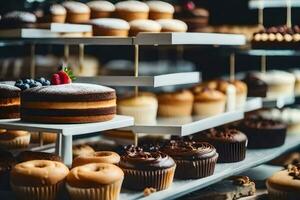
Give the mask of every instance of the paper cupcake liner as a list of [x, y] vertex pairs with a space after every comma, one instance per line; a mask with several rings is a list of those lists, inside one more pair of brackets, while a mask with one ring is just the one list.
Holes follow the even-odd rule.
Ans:
[[246, 155], [246, 145], [247, 141], [243, 141], [245, 142], [224, 143], [214, 142], [210, 142], [216, 149], [219, 154], [218, 164], [219, 163], [225, 163], [238, 162], [244, 160]]
[[30, 142], [30, 134], [29, 133], [28, 135], [17, 137], [11, 140], [0, 140], [0, 146], [1, 148], [14, 149], [19, 149], [28, 147], [28, 146]]
[[148, 188], [151, 187], [156, 189], [157, 190], [162, 190], [166, 189], [170, 186], [173, 181], [176, 166], [167, 169], [153, 170], [144, 170], [126, 169], [122, 169], [125, 175], [123, 186], [128, 189], [137, 190], [142, 190], [148, 187]]
[[110, 185], [106, 185], [100, 186], [96, 188], [81, 188], [73, 187], [67, 184], [66, 183], [66, 187], [70, 196], [71, 200], [118, 200], [123, 180], [122, 178], [121, 180], [114, 183]]
[[54, 185], [38, 187], [22, 186], [17, 186], [12, 183], [11, 182], [11, 187], [14, 192], [16, 195], [17, 199], [24, 200], [58, 200], [60, 195], [62, 194], [64, 186], [64, 182], [60, 182]]
[[274, 200], [298, 200], [299, 198], [299, 192], [297, 193], [281, 191], [282, 190], [278, 190], [274, 188], [273, 188], [267, 184], [268, 195], [269, 199]]
[[175, 174], [175, 178], [182, 179], [195, 179], [202, 178], [213, 175], [214, 173], [216, 163], [218, 159], [218, 155], [215, 156], [211, 158], [193, 161], [191, 160], [175, 160], [177, 166]]

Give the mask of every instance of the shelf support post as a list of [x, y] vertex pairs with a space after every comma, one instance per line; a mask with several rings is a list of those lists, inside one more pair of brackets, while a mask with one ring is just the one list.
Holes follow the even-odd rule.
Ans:
[[231, 53], [230, 56], [230, 80], [231, 82], [235, 80], [235, 53]]
[[258, 11], [258, 22], [259, 26], [265, 27], [264, 26], [264, 0], [260, 0], [260, 3]]
[[64, 45], [64, 61], [65, 65], [68, 65], [69, 57], [69, 45]]
[[36, 68], [35, 53], [35, 44], [31, 44], [30, 47], [30, 74], [31, 78], [35, 78], [36, 72]]
[[[139, 76], [139, 45], [135, 45], [134, 60], [134, 76], [137, 77]], [[139, 87], [137, 86], [135, 86], [135, 96], [138, 96], [139, 91]]]
[[83, 71], [84, 63], [85, 47], [84, 44], [79, 44], [79, 69], [80, 75]]
[[292, 27], [292, 11], [291, 0], [286, 0], [287, 6], [287, 20], [286, 24], [287, 22], [287, 27], [290, 28]]
[[39, 141], [39, 145], [42, 146], [44, 145], [43, 137], [43, 133], [42, 132], [38, 132]]
[[56, 132], [57, 136], [55, 147], [55, 154], [61, 156], [62, 155], [61, 148], [62, 134], [61, 133], [57, 133]]
[[265, 55], [262, 55], [261, 58], [261, 71], [262, 73], [266, 73], [266, 70], [267, 66], [266, 68], [267, 62], [267, 60]]
[[73, 140], [72, 135], [68, 136], [62, 135], [62, 138], [61, 153], [63, 161], [67, 166], [71, 166], [73, 158], [72, 151], [72, 141], [73, 143], [72, 138]]

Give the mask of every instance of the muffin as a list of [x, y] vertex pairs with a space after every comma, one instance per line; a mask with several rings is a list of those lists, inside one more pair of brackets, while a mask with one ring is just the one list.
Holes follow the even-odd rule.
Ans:
[[130, 27], [128, 23], [125, 20], [113, 18], [101, 18], [99, 19], [94, 19], [89, 22], [92, 25], [93, 29], [93, 35], [96, 36], [114, 36], [127, 37]]
[[116, 12], [116, 16], [127, 21], [130, 21], [138, 19], [148, 19], [149, 12], [149, 8], [148, 5], [142, 2], [133, 0], [129, 0], [127, 1], [117, 2], [119, 3], [115, 4]]
[[62, 5], [64, 6], [67, 11], [66, 22], [69, 23], [87, 23], [90, 18], [90, 12], [91, 12], [89, 7], [83, 3], [74, 1], [65, 1]]
[[70, 196], [71, 200], [80, 200], [84, 199], [93, 200], [118, 200], [124, 175], [124, 174], [120, 168], [112, 164], [106, 163], [93, 163], [73, 168], [67, 177], [66, 186]]
[[298, 164], [296, 165], [289, 165], [288, 169], [277, 172], [272, 176], [268, 178], [266, 183], [269, 197], [270, 199], [279, 200], [298, 200], [300, 195], [300, 165]]
[[175, 11], [174, 7], [170, 4], [166, 2], [162, 1], [154, 0], [152, 1], [148, 1], [146, 2], [149, 7], [150, 11], [149, 12], [149, 19], [155, 20], [162, 19], [172, 19]]
[[88, 1], [87, 6], [90, 8], [91, 12], [91, 19], [102, 18], [106, 18], [111, 17], [111, 16], [115, 10], [115, 6], [111, 2], [102, 0], [97, 0], [89, 2]]
[[159, 19], [161, 20], [157, 20], [157, 21], [161, 26], [162, 27], [161, 32], [186, 32], [188, 28], [187, 24], [182, 21], [174, 19]]
[[0, 84], [0, 111], [1, 109], [0, 115], [0, 119], [10, 119], [19, 118], [20, 116], [20, 94], [21, 90], [18, 88], [11, 85], [5, 84]]
[[226, 101], [226, 97], [223, 93], [213, 89], [205, 88], [201, 91], [194, 94], [194, 98], [193, 113], [198, 116], [202, 118], [208, 117], [220, 114], [224, 112], [225, 111]]
[[95, 152], [93, 148], [90, 146], [86, 144], [81, 144], [73, 146], [73, 158], [75, 158], [79, 156], [90, 156], [94, 155]]
[[210, 129], [210, 130], [199, 133], [193, 136], [193, 140], [198, 141], [207, 142], [213, 145], [216, 149], [219, 155], [218, 163], [227, 163], [238, 162], [244, 160], [246, 155], [247, 142], [248, 142], [247, 136], [243, 133], [235, 129], [225, 129], [221, 130], [215, 129]]
[[30, 133], [26, 131], [16, 130], [7, 130], [6, 132], [2, 133], [0, 133], [0, 148], [7, 149], [17, 149], [24, 148], [28, 147], [28, 146], [30, 142]]
[[7, 151], [0, 151], [0, 189], [1, 191], [5, 190], [9, 190], [10, 188], [10, 174], [11, 170], [16, 163], [16, 161], [15, 159], [11, 153]]
[[2, 16], [0, 23], [0, 28], [10, 29], [13, 28], [27, 28], [34, 27], [35, 22], [36, 24], [37, 19], [35, 15], [31, 13], [23, 11], [11, 11], [13, 12], [9, 12]]
[[117, 153], [109, 151], [98, 151], [91, 155], [87, 155], [79, 156], [74, 159], [72, 164], [72, 168], [83, 165], [93, 163], [108, 163], [117, 165], [120, 161], [120, 157]]
[[242, 81], [246, 83], [248, 90], [248, 95], [246, 96], [253, 97], [266, 97], [267, 95], [267, 84], [262, 80], [258, 78], [258, 77], [251, 73], [249, 73], [245, 75], [247, 76]]
[[287, 129], [286, 125], [278, 121], [273, 120], [269, 120], [258, 117], [249, 117], [243, 121], [241, 125], [241, 131], [247, 135], [248, 139], [248, 148], [271, 148], [280, 146], [284, 144], [286, 136]]
[[28, 200], [33, 200], [31, 199], [40, 200], [53, 200], [58, 199], [62, 192], [64, 187], [64, 181], [69, 172], [69, 170], [63, 163], [54, 161], [42, 160], [34, 160], [21, 163], [14, 166], [11, 172], [11, 186], [13, 191], [16, 195], [17, 199]]
[[184, 179], [194, 179], [203, 178], [208, 176], [213, 175], [218, 157], [218, 154], [213, 146], [208, 143], [203, 142], [185, 141], [178, 141], [172, 140], [163, 146], [160, 150], [166, 154], [170, 156], [175, 160], [176, 164], [175, 178]]
[[150, 151], [145, 151], [140, 147], [136, 147], [132, 145], [125, 147], [125, 152], [123, 156], [121, 156], [121, 160], [119, 164], [125, 175], [123, 186], [128, 189], [137, 190], [143, 190], [146, 188], [153, 188], [157, 190], [163, 190], [168, 188], [172, 183], [175, 171], [176, 165], [173, 159], [167, 155], [163, 153], [156, 150]]
[[138, 33], [143, 32], [160, 32], [161, 28], [160, 24], [155, 21], [151, 20], [140, 19], [138, 20], [134, 20], [129, 23], [130, 24], [130, 28], [129, 35], [132, 36], [136, 36]]
[[[43, 144], [48, 144], [55, 143], [57, 139], [57, 134], [55, 133], [42, 132], [42, 138]], [[31, 132], [31, 137], [30, 142], [33, 143], [38, 143], [40, 142], [39, 133], [37, 132]]]
[[20, 153], [19, 153], [17, 157], [17, 161], [20, 162], [24, 162], [34, 160], [46, 160], [53, 161], [62, 162], [62, 161], [61, 157], [55, 154], [51, 153], [41, 152], [28, 151], [24, 151]]
[[121, 115], [126, 115], [134, 117], [136, 125], [137, 124], [150, 124], [155, 123], [157, 113], [158, 103], [156, 97], [153, 95], [149, 95], [141, 93], [137, 96], [131, 96], [131, 97], [118, 100], [117, 107], [117, 112]]
[[45, 23], [64, 23], [66, 19], [67, 10], [61, 5], [59, 4], [50, 4], [46, 6], [43, 9], [39, 10], [35, 13], [37, 17], [38, 22]]
[[190, 91], [186, 90], [182, 90], [182, 91], [167, 93], [162, 93], [157, 95], [159, 105], [158, 108], [158, 115], [162, 117], [180, 117], [191, 116], [193, 107], [194, 96], [193, 95]]

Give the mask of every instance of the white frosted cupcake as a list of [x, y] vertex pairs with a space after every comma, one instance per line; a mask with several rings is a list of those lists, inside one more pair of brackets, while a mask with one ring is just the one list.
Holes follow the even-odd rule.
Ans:
[[133, 0], [127, 0], [129, 1], [124, 1], [120, 2], [115, 5], [116, 9], [116, 14], [118, 17], [127, 21], [130, 21], [138, 19], [148, 19], [149, 12], [149, 8], [148, 5], [142, 2]]
[[166, 2], [162, 1], [152, 0], [154, 1], [148, 1], [146, 2], [150, 9], [149, 15], [149, 19], [157, 20], [160, 19], [172, 19], [175, 11], [174, 6]]
[[160, 24], [155, 21], [151, 20], [140, 19], [138, 20], [134, 20], [129, 23], [130, 25], [130, 35], [132, 36], [136, 36], [138, 33], [143, 32], [159, 32], [161, 31], [161, 27]]
[[188, 29], [188, 27], [186, 23], [180, 20], [172, 19], [161, 19], [156, 21], [161, 25], [162, 29], [161, 32], [186, 32]]
[[115, 36], [124, 37], [128, 36], [128, 33], [130, 28], [129, 24], [125, 20], [113, 18], [98, 18], [100, 19], [96, 19], [90, 20], [90, 24], [92, 24], [93, 28], [93, 35], [98, 36]]
[[100, 18], [105, 18], [110, 17], [115, 10], [115, 6], [111, 2], [103, 0], [97, 0], [89, 2], [88, 1], [87, 5], [91, 10], [91, 19]]
[[87, 22], [90, 18], [90, 8], [86, 5], [83, 3], [75, 1], [65, 1], [62, 5], [64, 6], [67, 11], [67, 15], [66, 20], [67, 23], [83, 23]]

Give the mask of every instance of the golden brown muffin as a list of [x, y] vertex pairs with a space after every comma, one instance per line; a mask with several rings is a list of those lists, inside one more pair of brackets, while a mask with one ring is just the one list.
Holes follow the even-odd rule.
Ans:
[[83, 165], [93, 163], [103, 163], [118, 164], [120, 161], [120, 157], [117, 153], [109, 151], [98, 151], [91, 155], [87, 155], [79, 156], [74, 159], [72, 164], [72, 168]]
[[148, 19], [149, 12], [149, 8], [148, 5], [142, 2], [133, 0], [127, 0], [129, 1], [124, 1], [120, 2], [115, 5], [116, 9], [116, 16], [127, 21], [130, 21], [138, 19]]
[[167, 93], [162, 93], [157, 96], [159, 105], [158, 108], [158, 115], [162, 117], [178, 117], [191, 116], [194, 98], [193, 94], [190, 91], [186, 90], [181, 90], [183, 91]]
[[66, 22], [71, 23], [83, 23], [88, 22], [88, 21], [90, 18], [90, 8], [86, 5], [80, 2], [72, 1], [65, 1], [62, 5], [64, 6], [67, 11], [67, 13]]
[[130, 31], [129, 35], [132, 36], [136, 36], [138, 33], [143, 32], [159, 32], [161, 31], [161, 27], [160, 24], [155, 21], [151, 20], [148, 20], [140, 19], [138, 20], [134, 20], [129, 23], [130, 25]]
[[7, 130], [6, 132], [0, 133], [0, 147], [4, 149], [14, 149], [25, 148], [29, 145], [30, 139], [30, 133], [26, 131], [16, 130]]
[[96, 0], [94, 1], [88, 2], [87, 5], [91, 10], [91, 19], [102, 18], [106, 18], [111, 17], [112, 14], [115, 10], [115, 6], [111, 2], [103, 0]]
[[146, 2], [149, 7], [150, 10], [149, 15], [149, 19], [155, 20], [162, 19], [172, 19], [175, 11], [174, 7], [170, 4], [166, 2], [162, 1], [152, 0], [154, 1], [148, 1]]

